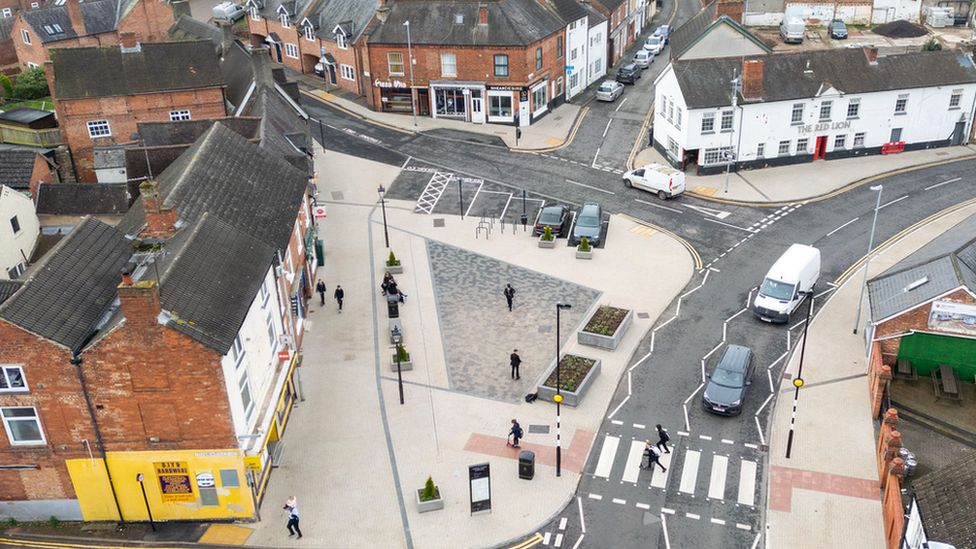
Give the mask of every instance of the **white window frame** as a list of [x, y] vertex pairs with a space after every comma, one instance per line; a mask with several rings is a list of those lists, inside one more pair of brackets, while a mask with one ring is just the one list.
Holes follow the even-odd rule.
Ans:
[[287, 28], [286, 29], [291, 27], [289, 17], [287, 13], [282, 13], [280, 14], [279, 15], [279, 21], [283, 28]]
[[715, 112], [709, 113], [703, 113], [700, 133], [705, 134], [709, 134], [714, 133]]
[[676, 110], [676, 115], [675, 122], [674, 124], [676, 129], [681, 130], [682, 118], [682, 110], [679, 106]]
[[835, 136], [833, 148], [835, 150], [841, 150], [846, 149], [846, 134], [839, 134]]
[[31, 5], [31, 9], [38, 9], [39, 7], [39, 2], [32, 2]]
[[734, 110], [721, 110], [720, 127], [720, 132], [729, 132], [733, 131], [734, 121]]
[[896, 100], [894, 114], [898, 115], [907, 114], [907, 108], [908, 98], [909, 98], [908, 94], [900, 94]]
[[[4, 365], [0, 365], [0, 393], [29, 392], [29, 389], [23, 369], [22, 365], [15, 365], [8, 364]], [[19, 380], [23, 385], [14, 387], [11, 379], [13, 375], [19, 374]]]
[[285, 45], [285, 55], [290, 58], [297, 59], [299, 58], [299, 50], [297, 44], [287, 43]]
[[275, 324], [275, 315], [274, 311], [268, 311], [266, 318], [266, 324], [272, 355], [276, 352], [278, 344], [278, 337], [277, 328]]
[[[388, 70], [390, 75], [402, 76], [404, 73], [405, 64], [402, 52], [388, 52]], [[395, 66], [400, 66], [398, 71], [394, 69]], [[395, 61], [394, 59], [399, 59], [399, 61]]]
[[271, 296], [271, 294], [267, 287], [267, 280], [262, 282], [259, 288], [259, 294], [261, 298], [262, 302], [262, 308], [266, 307]]
[[832, 110], [832, 101], [826, 100], [821, 103], [820, 107], [819, 116], [819, 121], [823, 122], [831, 120]]
[[96, 120], [87, 122], [87, 127], [90, 138], [94, 139], [106, 137], [111, 137], [111, 128], [108, 120]]
[[21, 29], [21, 34], [23, 43], [29, 45], [31, 44], [30, 36], [29, 32], [25, 29]]
[[340, 64], [340, 69], [341, 77], [346, 80], [355, 81], [355, 67], [345, 64]]
[[859, 132], [855, 133], [852, 148], [863, 148], [865, 145], [866, 136], [866, 132]]
[[261, 17], [259, 13], [259, 10], [257, 6], [251, 6], [249, 10], [250, 16], [253, 21], [260, 21]]
[[440, 53], [441, 61], [441, 72], [442, 76], [457, 77], [456, 54], [448, 52]]
[[765, 156], [765, 147], [766, 143], [764, 142], [762, 143], [758, 143], [757, 148], [757, 158], [764, 158]]
[[[2, 418], [3, 425], [8, 437], [9, 442], [13, 446], [46, 445], [46, 439], [43, 428], [38, 415], [36, 407], [28, 406], [18, 406], [16, 407], [8, 407], [0, 408], [0, 418]], [[24, 441], [15, 440], [13, 431], [10, 425], [10, 421], [28, 421], [32, 418], [40, 435], [40, 439]], [[22, 416], [16, 417], [7, 415], [7, 411], [20, 410], [25, 410], [29, 409], [33, 411], [33, 416]]]
[[849, 119], [858, 118], [859, 114], [860, 100], [859, 98], [853, 98], [848, 102], [847, 117]]
[[797, 141], [796, 150], [796, 154], [806, 153], [809, 145], [809, 138], [799, 138]]
[[727, 161], [724, 157], [724, 152], [733, 152], [733, 147], [727, 146], [722, 147], [712, 148], [705, 149], [703, 157], [702, 157], [704, 165], [726, 163]]
[[961, 108], [961, 102], [964, 91], [961, 89], [952, 90], [949, 105], [949, 110], [957, 110]]
[[348, 46], [344, 34], [338, 33], [336, 36], [336, 44], [339, 49], [346, 50]]
[[313, 26], [311, 25], [306, 25], [304, 30], [305, 38], [308, 41], [315, 41], [314, 30]]
[[803, 119], [804, 103], [795, 103], [792, 108], [791, 119], [791, 124], [801, 125], [803, 123]]
[[779, 142], [778, 149], [778, 156], [786, 156], [790, 154], [790, 148], [792, 144], [792, 140], [783, 140]]
[[22, 261], [13, 267], [7, 270], [8, 277], [12, 280], [19, 278], [25, 271], [26, 267], [25, 263]]
[[28, 68], [35, 68], [41, 66], [37, 64], [29, 61], [27, 62]]
[[185, 110], [177, 110], [169, 112], [170, 121], [176, 121], [189, 120], [191, 119], [191, 115], [189, 110], [183, 109]]
[[10, 8], [3, 8], [2, 11], [2, 17], [4, 18], [8, 18], [12, 16], [12, 9]]

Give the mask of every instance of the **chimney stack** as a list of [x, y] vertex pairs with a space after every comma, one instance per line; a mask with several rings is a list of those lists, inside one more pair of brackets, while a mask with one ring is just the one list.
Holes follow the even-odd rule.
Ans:
[[486, 6], [480, 6], [479, 11], [479, 24], [484, 25], [488, 25], [488, 10]]
[[270, 51], [268, 47], [256, 47], [251, 49], [250, 54], [250, 61], [254, 80], [259, 85], [268, 88], [274, 88], [274, 83], [271, 68], [271, 62]]
[[718, 0], [715, 13], [715, 18], [716, 20], [723, 15], [725, 15], [741, 25], [743, 17], [743, 0]]
[[878, 47], [865, 47], [864, 51], [870, 64], [875, 65], [877, 64], [878, 51]]
[[140, 195], [147, 225], [142, 234], [143, 238], [164, 239], [175, 234], [176, 230], [177, 213], [175, 208], [163, 208], [156, 183], [151, 181], [146, 181], [139, 185]]
[[158, 285], [152, 280], [133, 282], [130, 273], [123, 273], [123, 282], [117, 288], [117, 293], [120, 300], [121, 310], [127, 325], [131, 327], [144, 327], [158, 324], [158, 317], [161, 311]]
[[83, 36], [87, 34], [84, 21], [80, 7], [80, 0], [66, 0], [66, 5], [71, 23], [74, 30], [78, 36]]
[[744, 99], [749, 100], [761, 99], [763, 87], [763, 60], [750, 60], [744, 62], [743, 66], [742, 81], [742, 94]]
[[236, 38], [233, 32], [233, 24], [229, 22], [220, 22], [219, 25], [221, 32], [221, 57], [226, 56], [235, 42]]
[[135, 33], [132, 31], [130, 31], [119, 33], [122, 40], [122, 46], [123, 50], [131, 50], [137, 47], [137, 43]]
[[188, 17], [192, 17], [189, 2], [185, 0], [175, 0], [171, 2], [171, 5], [173, 12], [174, 23], [178, 21], [182, 15], [187, 15]]

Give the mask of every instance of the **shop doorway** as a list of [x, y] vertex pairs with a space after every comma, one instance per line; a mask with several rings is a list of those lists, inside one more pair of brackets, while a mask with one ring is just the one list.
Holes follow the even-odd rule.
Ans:
[[484, 113], [484, 106], [482, 94], [482, 91], [477, 89], [472, 89], [470, 93], [471, 97], [471, 122], [480, 124], [485, 122]]
[[825, 158], [826, 147], [827, 145], [828, 136], [820, 136], [816, 138], [814, 161], [819, 160]]
[[685, 172], [687, 173], [691, 168], [695, 168], [697, 174], [697, 160], [699, 153], [698, 148], [693, 150], [685, 150], [682, 158], [681, 167], [681, 171]]
[[416, 88], [417, 100], [417, 111], [419, 116], [430, 116], [430, 106], [429, 89], [425, 88]]

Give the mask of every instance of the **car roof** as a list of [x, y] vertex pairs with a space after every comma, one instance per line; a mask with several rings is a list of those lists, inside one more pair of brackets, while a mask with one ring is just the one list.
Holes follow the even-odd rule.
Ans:
[[585, 203], [581, 211], [580, 215], [589, 214], [594, 214], [600, 209], [600, 205], [596, 203]]
[[744, 371], [747, 360], [753, 352], [748, 348], [740, 345], [729, 345], [719, 362], [716, 368], [739, 372]]
[[554, 205], [551, 205], [544, 208], [543, 211], [544, 211], [556, 209], [562, 210], [567, 208], [566, 207], [562, 205], [558, 204]]

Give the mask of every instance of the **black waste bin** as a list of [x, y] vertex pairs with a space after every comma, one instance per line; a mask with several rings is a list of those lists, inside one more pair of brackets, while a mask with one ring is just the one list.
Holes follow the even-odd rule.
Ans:
[[521, 451], [519, 455], [519, 478], [529, 480], [533, 479], [534, 475], [534, 452], [530, 451]]
[[399, 317], [398, 304], [396, 300], [386, 302], [388, 303], [388, 314], [391, 319]]

